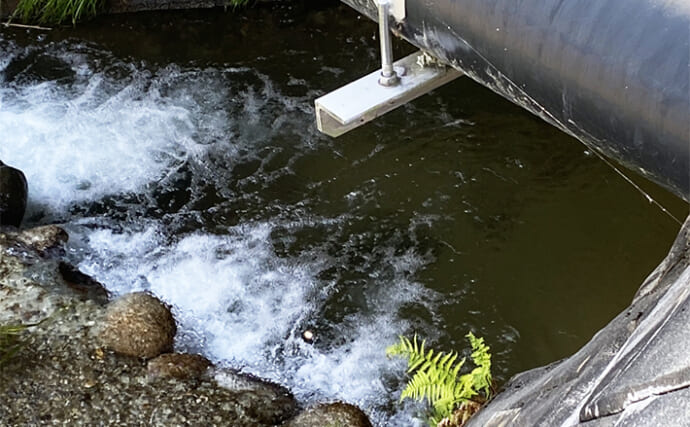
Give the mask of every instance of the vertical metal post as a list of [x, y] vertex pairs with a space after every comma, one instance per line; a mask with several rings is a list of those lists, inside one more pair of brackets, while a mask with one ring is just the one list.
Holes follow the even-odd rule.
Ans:
[[379, 84], [386, 86], [394, 86], [399, 82], [399, 78], [396, 73], [393, 67], [392, 52], [392, 47], [389, 28], [389, 19], [390, 5], [389, 0], [378, 0], [378, 15], [381, 50], [381, 62], [382, 64], [381, 75], [379, 79]]

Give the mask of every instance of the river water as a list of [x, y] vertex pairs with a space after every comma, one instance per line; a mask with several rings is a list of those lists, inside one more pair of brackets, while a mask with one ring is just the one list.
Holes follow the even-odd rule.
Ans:
[[[233, 11], [175, 12], [108, 17], [77, 27], [46, 32], [0, 29], [0, 159], [25, 171], [31, 188], [26, 225], [60, 222], [70, 231], [69, 258], [116, 294], [147, 289], [173, 305], [181, 330], [177, 350], [201, 352], [216, 362], [242, 368], [290, 387], [304, 403], [340, 399], [360, 405], [379, 426], [421, 424], [421, 406], [397, 403], [405, 380], [402, 362], [386, 360], [384, 350], [400, 334], [419, 334], [440, 349], [467, 352], [466, 332], [483, 336], [492, 349], [495, 375], [501, 383], [515, 373], [569, 356], [628, 303], [642, 280], [663, 257], [679, 227], [583, 145], [467, 79], [458, 80], [339, 139], [318, 134], [313, 117], [313, 99], [377, 68], [376, 27], [344, 6], [327, 1], [317, 7], [300, 3]], [[687, 205], [650, 183], [633, 178], [681, 219], [687, 214]], [[306, 328], [316, 332], [316, 341], [309, 345], [299, 337]], [[412, 49], [397, 41], [397, 56]]]

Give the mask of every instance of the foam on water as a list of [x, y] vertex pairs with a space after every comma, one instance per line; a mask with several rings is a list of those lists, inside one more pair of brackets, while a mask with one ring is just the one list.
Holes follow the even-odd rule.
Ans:
[[[332, 341], [309, 345], [300, 338], [302, 331], [312, 323], [333, 291], [316, 277], [329, 264], [329, 260], [315, 258], [315, 253], [285, 259], [277, 256], [270, 242], [270, 234], [277, 224], [257, 223], [233, 227], [223, 236], [194, 233], [172, 243], [165, 243], [166, 239], [158, 224], [150, 224], [141, 231], [114, 232], [110, 229], [93, 230], [73, 224], [71, 230], [73, 248], [80, 252], [80, 268], [107, 284], [117, 293], [147, 289], [172, 304], [183, 332], [183, 338], [176, 343], [179, 349], [190, 351], [201, 351], [215, 361], [237, 367], [287, 385], [302, 399], [309, 402], [327, 399], [340, 399], [359, 404], [372, 413], [380, 423], [402, 414], [385, 412], [396, 394], [401, 366], [386, 359], [382, 343], [393, 343], [398, 333], [410, 326], [396, 315], [402, 304], [434, 297], [420, 285], [403, 278], [404, 274], [397, 274], [382, 288], [372, 290], [366, 297], [375, 310], [355, 314], [334, 327], [338, 332]], [[401, 273], [420, 261], [414, 254], [408, 253], [384, 259]]]
[[[365, 271], [367, 286], [339, 283], [338, 277], [325, 279], [320, 276], [326, 269], [343, 268], [343, 259], [328, 254], [330, 247], [341, 244], [327, 239], [296, 254], [283, 254], [275, 248], [274, 233], [297, 233], [308, 228], [336, 230], [348, 221], [347, 213], [335, 218], [306, 217], [303, 203], [281, 207], [279, 215], [261, 219], [249, 218], [214, 232], [173, 226], [168, 218], [188, 214], [184, 206], [177, 212], [138, 218], [89, 217], [73, 207], [141, 194], [149, 201], [172, 185], [174, 175], [185, 165], [200, 176], [190, 184], [192, 192], [202, 192], [201, 185], [218, 184], [218, 194], [224, 194], [225, 170], [215, 169], [211, 159], [224, 158], [224, 169], [239, 157], [262, 158], [264, 141], [287, 130], [299, 130], [306, 140], [297, 142], [304, 152], [312, 142], [304, 123], [311, 120], [311, 93], [304, 98], [283, 97], [267, 78], [249, 69], [196, 70], [171, 66], [153, 70], [118, 61], [88, 47], [64, 45], [54, 46], [71, 73], [51, 80], [32, 79], [28, 71], [7, 77], [12, 60], [0, 63], [0, 108], [0, 159], [25, 171], [30, 185], [30, 210], [65, 221], [70, 234], [70, 255], [82, 270], [106, 284], [116, 294], [147, 289], [173, 305], [182, 332], [176, 345], [183, 350], [200, 351], [219, 363], [241, 368], [287, 385], [305, 402], [340, 399], [361, 405], [379, 423], [410, 424], [410, 407], [402, 410], [394, 403], [401, 387], [401, 365], [387, 361], [383, 350], [410, 326], [398, 313], [403, 304], [431, 301], [436, 297], [411, 278], [427, 260], [411, 248], [399, 254], [389, 241], [357, 269]], [[334, 295], [351, 291], [365, 301], [364, 308], [332, 319], [322, 316], [334, 303]], [[291, 159], [271, 171], [261, 167], [250, 177], [255, 181], [275, 179], [271, 175], [289, 173]], [[317, 340], [312, 346], [300, 338], [303, 329], [316, 326]], [[32, 54], [5, 46], [14, 59]]]
[[43, 82], [26, 87], [0, 87], [0, 133], [6, 140], [0, 147], [0, 159], [25, 171], [32, 190], [30, 196], [32, 200], [59, 210], [67, 208], [70, 204], [93, 200], [109, 195], [140, 191], [147, 183], [162, 179], [167, 172], [184, 161], [186, 157], [199, 149], [198, 145], [192, 138], [194, 127], [188, 110], [161, 101], [160, 95], [154, 90], [142, 88], [150, 77], [141, 71], [116, 94], [104, 100], [104, 77], [97, 74], [91, 76], [82, 88], [66, 87], [57, 82]]

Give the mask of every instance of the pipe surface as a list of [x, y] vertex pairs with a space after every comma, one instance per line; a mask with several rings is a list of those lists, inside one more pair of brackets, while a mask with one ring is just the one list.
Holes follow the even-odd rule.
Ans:
[[[664, 186], [686, 200], [690, 199], [690, 2], [683, 0], [636, 0], [614, 1], [587, 0], [406, 0], [406, 19], [397, 25], [396, 32], [413, 44], [457, 68], [475, 80], [577, 138], [584, 143]], [[341, 0], [376, 21], [377, 11], [373, 0]]]

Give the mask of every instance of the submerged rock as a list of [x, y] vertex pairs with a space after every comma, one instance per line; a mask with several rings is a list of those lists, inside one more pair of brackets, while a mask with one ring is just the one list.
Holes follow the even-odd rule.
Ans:
[[499, 395], [469, 421], [468, 426], [539, 425], [632, 426], [669, 425], [690, 426], [690, 413], [687, 402], [690, 395], [690, 335], [687, 330], [690, 319], [690, 217], [688, 217], [668, 255], [641, 286], [631, 305], [594, 336], [591, 341], [571, 357], [547, 366], [516, 375]]
[[23, 173], [19, 170], [7, 165], [0, 161], [0, 226], [8, 226], [19, 227], [21, 223], [26, 209], [28, 190], [27, 182]]
[[149, 361], [147, 367], [148, 374], [152, 377], [186, 379], [197, 379], [201, 378], [212, 364], [208, 359], [200, 355], [175, 353], [165, 353]]
[[370, 421], [364, 412], [356, 406], [342, 402], [335, 402], [333, 403], [319, 404], [302, 412], [286, 424], [287, 427], [311, 427], [334, 426], [363, 427], [371, 427], [372, 425]]
[[99, 342], [104, 346], [120, 354], [148, 359], [172, 350], [176, 326], [175, 322], [169, 307], [151, 294], [144, 292], [137, 292], [122, 296], [107, 306], [104, 320], [98, 332]]

